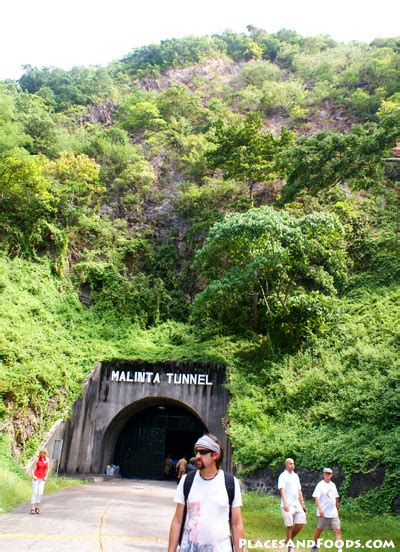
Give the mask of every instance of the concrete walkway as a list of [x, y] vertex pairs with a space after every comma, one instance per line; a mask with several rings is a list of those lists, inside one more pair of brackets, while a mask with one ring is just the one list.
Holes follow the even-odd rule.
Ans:
[[41, 552], [48, 550], [59, 552], [143, 552], [167, 550], [169, 526], [175, 509], [173, 501], [176, 483], [172, 482], [135, 480], [113, 480], [64, 489], [56, 493], [43, 496], [40, 515], [30, 515], [30, 505], [26, 503], [15, 508], [11, 513], [0, 516], [0, 551], [15, 552]]

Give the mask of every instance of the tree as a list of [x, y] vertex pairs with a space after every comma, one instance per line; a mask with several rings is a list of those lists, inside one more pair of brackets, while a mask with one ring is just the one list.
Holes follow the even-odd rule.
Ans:
[[260, 100], [259, 108], [266, 114], [269, 114], [275, 110], [279, 110], [292, 115], [296, 113], [296, 110], [301, 110], [304, 105], [307, 97], [307, 93], [303, 85], [297, 81], [293, 80], [286, 80], [282, 82], [269, 81], [265, 83], [261, 89], [262, 94]]
[[146, 130], [156, 130], [165, 126], [165, 122], [161, 115], [156, 103], [148, 100], [138, 101], [136, 97], [128, 100], [125, 105], [122, 106], [117, 114], [118, 119], [122, 128], [132, 133], [137, 132], [142, 132]]
[[11, 156], [2, 161], [0, 169], [0, 178], [1, 212], [7, 215], [8, 220], [12, 220], [17, 224], [25, 224], [54, 211], [54, 195], [51, 188], [51, 182], [43, 174], [43, 169], [46, 163], [46, 158], [39, 156], [30, 156], [22, 158]]
[[278, 66], [268, 61], [259, 61], [252, 63], [243, 65], [234, 83], [242, 87], [250, 84], [260, 88], [267, 81], [276, 81], [281, 78], [284, 73]]
[[251, 113], [243, 121], [226, 124], [221, 120], [217, 121], [214, 126], [215, 130], [215, 136], [211, 138], [216, 146], [207, 153], [208, 166], [213, 169], [219, 168], [224, 170], [224, 180], [230, 179], [247, 183], [249, 190], [249, 195], [252, 202], [255, 183], [266, 183], [277, 175], [277, 166], [276, 161], [278, 153], [293, 141], [293, 133], [283, 128], [279, 137], [275, 138], [270, 130], [261, 132], [263, 124], [262, 117], [257, 113]]
[[49, 247], [53, 252], [60, 247], [64, 255], [68, 242], [68, 238], [64, 228], [76, 223], [83, 210], [94, 203], [94, 198], [103, 190], [98, 181], [99, 166], [87, 156], [63, 152], [54, 162], [41, 155], [20, 157], [12, 156], [4, 159], [0, 167], [0, 226], [7, 241], [9, 249], [18, 252], [22, 251], [29, 255], [35, 254], [38, 248]]
[[194, 94], [185, 86], [171, 86], [161, 93], [157, 99], [157, 104], [161, 117], [169, 123], [175, 119], [184, 118], [188, 120], [193, 127], [194, 131], [203, 129], [208, 123], [208, 112], [203, 106], [199, 94]]
[[130, 144], [128, 133], [123, 129], [116, 127], [104, 129], [98, 125], [91, 125], [88, 129], [83, 146], [80, 151], [95, 160], [100, 167], [99, 177], [101, 182], [107, 189], [107, 203], [115, 202], [136, 207], [146, 199], [146, 193], [149, 192], [156, 179], [156, 175], [152, 165], [145, 159], [141, 146]]
[[375, 89], [379, 87], [385, 89], [389, 95], [393, 94], [399, 91], [400, 68], [400, 55], [390, 48], [376, 48], [366, 60], [365, 64], [360, 71], [360, 79], [362, 83], [370, 88]]
[[205, 59], [212, 57], [219, 48], [219, 42], [209, 37], [199, 37], [187, 36], [180, 39], [170, 39], [164, 40], [159, 44], [153, 44], [135, 49], [121, 60], [126, 71], [137, 78], [148, 76], [156, 76], [170, 67], [175, 67], [189, 65], [193, 64]]
[[225, 49], [228, 56], [232, 58], [235, 61], [243, 60], [258, 59], [261, 57], [262, 51], [261, 47], [254, 42], [252, 38], [243, 33], [236, 33], [226, 29], [222, 34], [216, 35], [212, 35], [216, 42], [221, 44], [221, 50]]
[[31, 154], [42, 154], [51, 157], [55, 157], [60, 148], [60, 131], [57, 126], [53, 116], [49, 111], [45, 101], [38, 95], [23, 92], [17, 95], [16, 100], [17, 113], [16, 117], [25, 133], [32, 139], [27, 148]]
[[400, 38], [396, 38], [395, 37], [391, 38], [376, 38], [369, 44], [378, 48], [390, 48], [399, 54], [400, 54]]
[[53, 182], [58, 216], [68, 226], [76, 216], [77, 212], [91, 203], [97, 195], [104, 190], [99, 181], [99, 172], [100, 168], [94, 160], [85, 155], [75, 155], [69, 152], [61, 152], [56, 160], [48, 162], [44, 170], [47, 177]]
[[379, 125], [387, 137], [387, 145], [390, 147], [399, 136], [400, 120], [400, 91], [382, 102], [382, 103], [377, 113], [379, 120]]
[[45, 223], [53, 218], [56, 210], [54, 193], [51, 181], [43, 175], [43, 169], [47, 160], [41, 156], [27, 156], [11, 156], [1, 161], [0, 169], [0, 215], [1, 241], [6, 245], [6, 249], [14, 254], [24, 253], [31, 255], [34, 249], [33, 243], [36, 239], [31, 236], [40, 234], [40, 229]]
[[302, 136], [282, 154], [279, 164], [287, 177], [287, 182], [283, 189], [282, 196], [284, 201], [290, 200], [301, 190], [306, 189], [314, 193], [319, 191], [345, 182], [358, 189], [367, 189], [383, 179], [383, 172], [381, 159], [385, 150], [393, 141], [393, 134], [394, 130], [371, 123], [366, 125], [354, 125], [351, 131], [345, 134], [331, 131], [322, 132], [310, 137]]
[[27, 152], [22, 148], [31, 142], [31, 138], [26, 134], [25, 134], [21, 125], [17, 120], [17, 114], [14, 100], [10, 95], [3, 93], [0, 88], [0, 159], [2, 159], [15, 154], [26, 154]]
[[111, 77], [107, 69], [99, 67], [73, 67], [70, 71], [66, 71], [60, 68], [46, 67], [41, 69], [28, 65], [24, 66], [25, 72], [18, 81], [23, 90], [34, 94], [44, 88], [52, 90], [56, 104], [57, 110], [64, 110], [70, 108], [75, 104], [82, 105], [87, 105], [91, 103], [98, 103], [113, 96], [113, 85]]
[[250, 327], [268, 334], [282, 344], [289, 338], [294, 347], [311, 333], [320, 329], [327, 319], [331, 305], [331, 297], [336, 294], [336, 285], [344, 278], [345, 269], [344, 230], [335, 214], [315, 213], [297, 219], [284, 212], [275, 212], [272, 208], [265, 206], [242, 214], [230, 214], [212, 227], [208, 237], [195, 259], [195, 267], [201, 277], [206, 279], [207, 283], [204, 290], [195, 297], [193, 308], [193, 317], [204, 322], [213, 320], [221, 323], [232, 331], [242, 331]]

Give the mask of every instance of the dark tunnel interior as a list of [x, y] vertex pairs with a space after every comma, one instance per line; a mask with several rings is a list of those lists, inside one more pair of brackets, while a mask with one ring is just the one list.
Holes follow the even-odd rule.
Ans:
[[[168, 454], [174, 462], [185, 456], [189, 460], [193, 455], [193, 450], [196, 440], [208, 430], [201, 421], [186, 409], [173, 405], [160, 405], [150, 407], [133, 416], [122, 429], [118, 438], [114, 453], [114, 464], [120, 466], [120, 473], [123, 478], [139, 478], [160, 479], [167, 476], [163, 473], [164, 461]], [[173, 469], [170, 474], [169, 478], [175, 478], [175, 470]]]

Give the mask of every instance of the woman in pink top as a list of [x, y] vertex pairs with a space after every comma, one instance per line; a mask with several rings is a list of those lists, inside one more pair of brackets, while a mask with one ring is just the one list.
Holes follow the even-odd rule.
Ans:
[[37, 461], [33, 464], [32, 473], [32, 489], [31, 510], [31, 514], [40, 514], [39, 504], [40, 504], [44, 489], [45, 482], [47, 479], [49, 468], [49, 461], [47, 457], [47, 453], [46, 449], [41, 449]]

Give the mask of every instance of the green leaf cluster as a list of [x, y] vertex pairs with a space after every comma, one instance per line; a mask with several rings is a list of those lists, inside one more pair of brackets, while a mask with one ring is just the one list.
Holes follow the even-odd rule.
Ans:
[[249, 328], [267, 333], [282, 343], [288, 339], [295, 347], [308, 335], [322, 327], [332, 306], [331, 296], [336, 294], [336, 285], [342, 281], [345, 271], [344, 230], [335, 215], [324, 213], [316, 213], [299, 218], [294, 218], [283, 212], [278, 213], [268, 207], [261, 207], [242, 214], [231, 214], [212, 227], [203, 246], [196, 255], [195, 265], [207, 282], [205, 289], [196, 296], [193, 306], [193, 318], [199, 321], [217, 320], [233, 330], [245, 331]]

